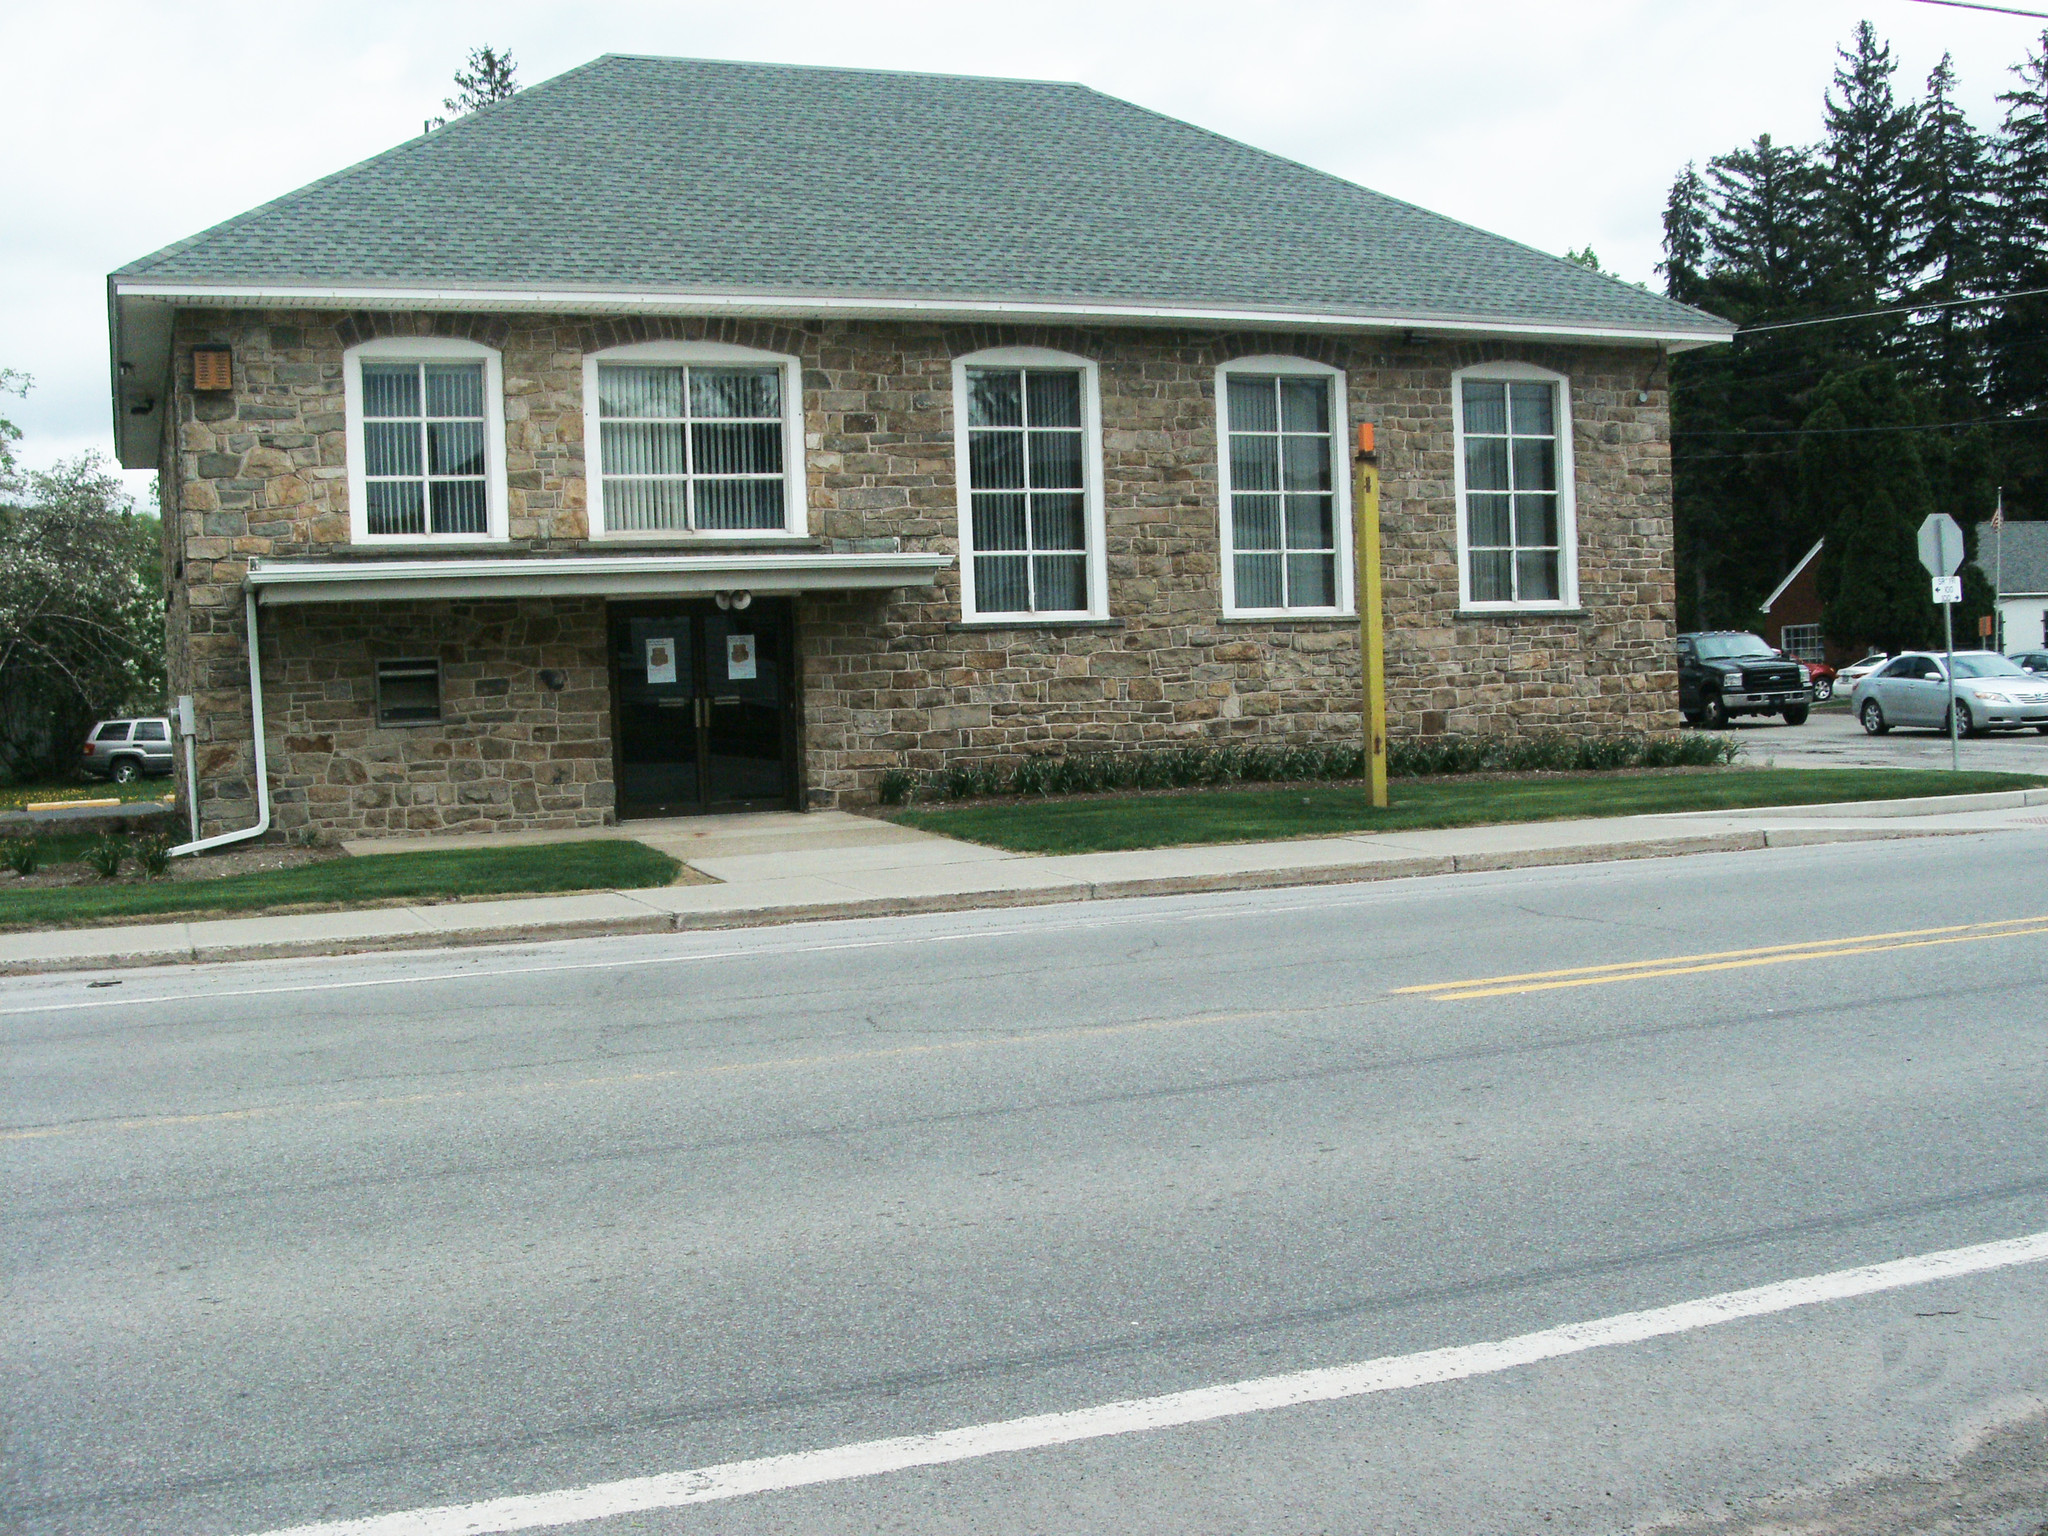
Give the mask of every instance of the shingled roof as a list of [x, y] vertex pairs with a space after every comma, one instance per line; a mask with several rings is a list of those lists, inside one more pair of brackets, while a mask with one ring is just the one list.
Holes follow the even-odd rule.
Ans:
[[131, 385], [159, 374], [154, 360], [173, 304], [308, 302], [358, 307], [653, 308], [778, 315], [930, 313], [938, 315], [1361, 329], [1405, 328], [1683, 346], [1726, 339], [1727, 323], [1618, 280], [1077, 84], [608, 55], [129, 264], [110, 277], [118, 371], [127, 362]]
[[1988, 579], [1997, 574], [2000, 591], [2006, 595], [2048, 595], [2048, 521], [2005, 522], [2002, 537], [1990, 521], [1978, 523], [1976, 564]]
[[1379, 317], [1543, 320], [1576, 326], [1722, 334], [1725, 323], [1625, 283], [1076, 84], [608, 55], [133, 263], [115, 276], [217, 282], [593, 286], [1067, 300], [1305, 310]]

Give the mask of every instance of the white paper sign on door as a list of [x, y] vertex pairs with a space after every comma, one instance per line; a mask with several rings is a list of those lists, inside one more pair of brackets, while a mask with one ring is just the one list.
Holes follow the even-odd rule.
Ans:
[[648, 684], [674, 684], [677, 680], [677, 666], [675, 646], [672, 638], [663, 637], [646, 639], [646, 674]]
[[754, 637], [747, 635], [727, 635], [727, 671], [729, 681], [752, 680], [757, 677], [757, 650]]

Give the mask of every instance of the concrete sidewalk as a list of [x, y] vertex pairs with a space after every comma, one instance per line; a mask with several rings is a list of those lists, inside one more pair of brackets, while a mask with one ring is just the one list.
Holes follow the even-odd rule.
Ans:
[[[243, 959], [685, 930], [1204, 891], [1282, 887], [1857, 840], [2018, 830], [2048, 835], [2048, 788], [1983, 795], [1755, 810], [1684, 813], [1059, 856], [1022, 856], [845, 813], [777, 813], [636, 823], [601, 835], [634, 838], [670, 853], [715, 882], [655, 888], [0, 935], [0, 973]], [[493, 836], [496, 845], [588, 839], [586, 833]], [[356, 851], [400, 852], [415, 845], [409, 840], [380, 840]], [[484, 839], [436, 838], [430, 846], [444, 848]]]

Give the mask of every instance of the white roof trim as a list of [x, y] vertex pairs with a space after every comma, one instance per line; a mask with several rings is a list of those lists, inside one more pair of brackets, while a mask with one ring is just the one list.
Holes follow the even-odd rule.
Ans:
[[1784, 592], [1822, 549], [1825, 543], [1824, 538], [1814, 544], [1763, 602], [1760, 607], [1760, 612], [1769, 613], [1773, 604]]
[[662, 554], [598, 557], [518, 557], [252, 563], [246, 580], [261, 602], [269, 605], [353, 601], [383, 601], [569, 595], [673, 597], [742, 589], [763, 595], [819, 590], [874, 590], [929, 585], [955, 558], [948, 554], [766, 552], [716, 555]]
[[903, 296], [559, 287], [276, 284], [221, 283], [115, 278], [113, 284], [117, 298], [178, 304], [241, 307], [288, 305], [312, 308], [526, 311], [560, 313], [674, 313], [769, 318], [883, 318], [1063, 320], [1342, 331], [1403, 331], [1657, 345], [1680, 349], [1730, 341], [1733, 325], [1670, 329], [1418, 313], [1366, 313], [984, 297], [926, 298]]

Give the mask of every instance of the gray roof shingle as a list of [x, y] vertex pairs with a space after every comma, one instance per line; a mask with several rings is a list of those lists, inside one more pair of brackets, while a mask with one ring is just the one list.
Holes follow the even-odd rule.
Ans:
[[1225, 307], [1397, 319], [1498, 320], [1716, 337], [1726, 323], [1652, 293], [1229, 139], [1074, 84], [608, 55], [137, 261], [114, 278], [229, 283], [513, 285]]
[[2002, 548], [1998, 532], [1989, 521], [1977, 524], [1977, 556], [1975, 562], [1988, 580], [1997, 570], [2000, 590], [2007, 595], [2048, 594], [2048, 521], [2007, 522], [2003, 525]]

